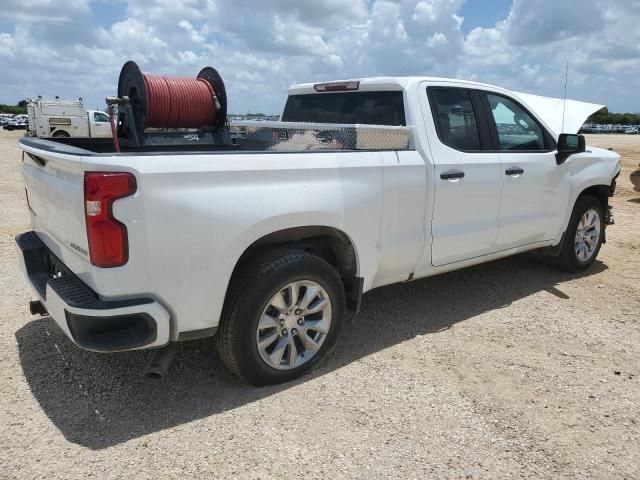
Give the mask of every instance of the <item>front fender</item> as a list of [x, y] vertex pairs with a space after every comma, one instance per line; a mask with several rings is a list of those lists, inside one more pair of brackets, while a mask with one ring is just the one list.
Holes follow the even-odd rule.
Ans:
[[614, 179], [619, 173], [621, 169], [620, 156], [614, 152], [596, 147], [590, 147], [587, 151], [583, 153], [574, 155], [569, 158], [565, 165], [569, 170], [568, 179], [571, 183], [570, 198], [565, 210], [563, 223], [563, 227], [555, 238], [554, 245], [559, 243], [567, 227], [576, 202], [579, 196], [591, 187], [600, 186], [610, 187]]

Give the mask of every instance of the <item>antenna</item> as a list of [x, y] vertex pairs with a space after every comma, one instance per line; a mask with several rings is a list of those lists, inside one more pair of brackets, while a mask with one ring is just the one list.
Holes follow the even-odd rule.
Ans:
[[563, 104], [562, 125], [561, 132], [559, 133], [564, 133], [565, 113], [566, 101], [567, 93], [568, 73], [569, 63], [567, 60], [566, 64], [565, 77], [564, 91]]

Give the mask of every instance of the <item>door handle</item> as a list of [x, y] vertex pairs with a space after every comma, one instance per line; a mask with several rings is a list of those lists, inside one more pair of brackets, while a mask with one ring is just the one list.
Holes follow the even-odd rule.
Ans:
[[518, 167], [511, 167], [513, 168], [508, 168], [505, 172], [506, 175], [515, 176], [520, 175], [524, 173], [524, 171], [522, 168]]
[[455, 170], [451, 171], [450, 171], [440, 174], [440, 178], [444, 180], [456, 181], [457, 180], [462, 178], [465, 176], [464, 172]]

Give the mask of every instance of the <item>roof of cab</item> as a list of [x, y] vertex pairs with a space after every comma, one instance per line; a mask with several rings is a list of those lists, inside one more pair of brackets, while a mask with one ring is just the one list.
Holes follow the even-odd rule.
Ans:
[[391, 90], [403, 90], [414, 84], [425, 81], [454, 83], [463, 84], [476, 87], [489, 87], [507, 92], [509, 90], [493, 85], [472, 81], [441, 77], [432, 77], [408, 76], [406, 77], [377, 77], [359, 78], [339, 80], [333, 80], [321, 82], [305, 83], [291, 85], [288, 90], [288, 95], [316, 93], [324, 93], [314, 91], [314, 85], [326, 83], [333, 83], [353, 81], [360, 81], [359, 91]]
[[408, 77], [376, 77], [308, 83], [292, 85], [288, 91], [288, 95], [311, 94], [321, 94], [325, 92], [317, 92], [313, 87], [319, 83], [331, 83], [355, 81], [360, 81], [358, 91], [407, 90], [423, 81], [453, 84], [481, 89], [488, 89], [514, 97], [535, 112], [539, 118], [543, 120], [556, 136], [560, 133], [577, 133], [582, 125], [591, 114], [600, 111], [606, 111], [606, 106], [567, 99], [546, 97], [512, 91], [493, 85], [473, 81], [438, 77], [429, 77], [412, 76]]

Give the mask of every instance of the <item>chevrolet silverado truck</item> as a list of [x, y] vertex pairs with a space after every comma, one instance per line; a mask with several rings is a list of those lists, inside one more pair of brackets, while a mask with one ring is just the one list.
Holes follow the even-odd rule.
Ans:
[[164, 347], [189, 339], [215, 336], [224, 365], [241, 378], [257, 385], [288, 381], [312, 369], [333, 348], [345, 322], [346, 309], [359, 310], [363, 293], [380, 286], [414, 280], [537, 249], [563, 270], [578, 272], [591, 267], [605, 239], [605, 226], [612, 222], [608, 198], [613, 194], [620, 165], [617, 153], [585, 145], [584, 137], [574, 133], [598, 106], [567, 100], [564, 119], [562, 101], [522, 94], [485, 84], [450, 79], [409, 77], [364, 79], [292, 86], [280, 121], [231, 124], [237, 148], [158, 148], [118, 152], [100, 140], [22, 138], [23, 172], [33, 230], [16, 237], [24, 272], [38, 299], [32, 303], [32, 311], [50, 315], [75, 345], [98, 353]]

